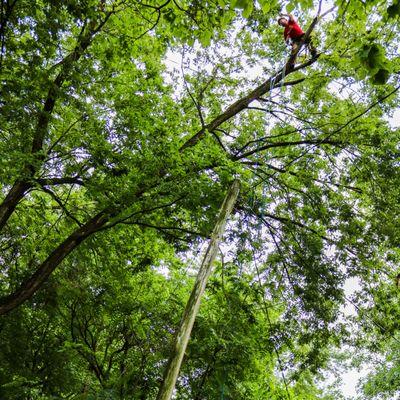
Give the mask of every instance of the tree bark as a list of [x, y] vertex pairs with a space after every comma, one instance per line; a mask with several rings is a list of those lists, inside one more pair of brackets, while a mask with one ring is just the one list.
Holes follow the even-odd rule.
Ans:
[[30, 188], [31, 184], [20, 181], [16, 182], [10, 190], [0, 206], [0, 231], [1, 231], [14, 211], [16, 207], [19, 202], [24, 196], [26, 191]]
[[[301, 47], [301, 44], [297, 50], [293, 53], [280, 71], [269, 78], [269, 79], [253, 90], [250, 93], [229, 106], [225, 111], [216, 117], [209, 123], [201, 128], [198, 132], [186, 141], [180, 148], [181, 151], [188, 147], [195, 146], [200, 139], [204, 136], [207, 131], [212, 132], [222, 124], [230, 119], [248, 107], [250, 103], [251, 103], [270, 91], [275, 87], [277, 87], [285, 77], [291, 73], [302, 69], [316, 62], [319, 56], [316, 57], [300, 65], [293, 67], [295, 61], [298, 53]], [[313, 21], [313, 23], [307, 31], [305, 35], [306, 39], [310, 35], [312, 28], [314, 28], [316, 22]]]
[[162, 384], [156, 400], [170, 400], [173, 393], [183, 358], [191, 333], [193, 325], [199, 309], [202, 296], [212, 270], [212, 266], [218, 250], [218, 246], [225, 229], [226, 223], [228, 218], [231, 213], [239, 192], [240, 185], [238, 180], [235, 180], [227, 193], [220, 210], [217, 221], [214, 227], [210, 242], [206, 251], [190, 296], [185, 308], [180, 324], [175, 336], [174, 341]]
[[[66, 80], [69, 76], [74, 66], [78, 61], [92, 42], [94, 37], [100, 30], [108, 20], [113, 13], [109, 12], [96, 28], [85, 33], [83, 31], [79, 36], [76, 46], [73, 51], [69, 54], [59, 63], [61, 70], [49, 86], [44, 105], [38, 116], [35, 134], [32, 141], [31, 154], [35, 156], [37, 162], [41, 164], [45, 156], [39, 153], [43, 150], [43, 143], [47, 133], [51, 115], [52, 115], [61, 88]], [[37, 171], [38, 167], [34, 163], [28, 162], [24, 168], [24, 172], [25, 178], [17, 180], [12, 187], [3, 201], [0, 205], [0, 232], [4, 227], [8, 220], [13, 213], [18, 204], [23, 198], [27, 190], [33, 186], [32, 179]]]
[[96, 215], [83, 226], [75, 231], [56, 248], [53, 251], [30, 278], [23, 282], [17, 290], [11, 294], [0, 299], [0, 315], [5, 314], [17, 307], [32, 296], [43, 284], [47, 280], [50, 275], [66, 256], [70, 254], [81, 242], [105, 225], [111, 216], [103, 211]]
[[[86, 238], [105, 226], [107, 221], [111, 219], [111, 215], [107, 214], [106, 210], [102, 210], [82, 227], [73, 233], [58, 246], [39, 267], [37, 271], [13, 293], [0, 299], [0, 315], [4, 314], [17, 307], [34, 294], [43, 284], [63, 259], [75, 249]], [[194, 146], [203, 138], [207, 131], [212, 131], [247, 107], [253, 101], [259, 98], [273, 88], [272, 77], [249, 93], [249, 94], [230, 105], [227, 109], [185, 142], [179, 150], [182, 154], [186, 148]], [[0, 206], [0, 231], [5, 225], [19, 203], [26, 193], [32, 186], [37, 167], [33, 165], [27, 165], [27, 181], [16, 181]], [[109, 12], [97, 28], [86, 35], [80, 36], [76, 48], [60, 63], [61, 71], [52, 84], [60, 89], [74, 63], [78, 61], [81, 56], [90, 44], [95, 34], [99, 32], [113, 12]], [[38, 119], [38, 124], [31, 151], [34, 154], [40, 153], [47, 130], [49, 119], [58, 96], [53, 87], [49, 89], [44, 107]], [[317, 59], [315, 58], [293, 68], [288, 69], [289, 61], [274, 77], [274, 85], [278, 84], [290, 73], [304, 68], [314, 63]], [[315, 18], [305, 35], [309, 35], [317, 22]], [[159, 178], [166, 175], [167, 171], [159, 170]], [[102, 222], [94, 222], [99, 215], [103, 215]], [[89, 226], [94, 227], [83, 234], [83, 230]], [[139, 197], [146, 190], [142, 190], [135, 197]], [[62, 183], [62, 177], [59, 182], [55, 181], [54, 184]], [[118, 212], [113, 212], [114, 217]]]

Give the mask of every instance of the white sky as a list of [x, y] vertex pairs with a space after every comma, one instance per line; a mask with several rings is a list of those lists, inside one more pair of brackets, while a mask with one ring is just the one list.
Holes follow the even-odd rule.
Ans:
[[400, 126], [400, 109], [398, 109], [394, 112], [393, 117], [389, 118], [389, 122], [392, 128], [399, 128]]

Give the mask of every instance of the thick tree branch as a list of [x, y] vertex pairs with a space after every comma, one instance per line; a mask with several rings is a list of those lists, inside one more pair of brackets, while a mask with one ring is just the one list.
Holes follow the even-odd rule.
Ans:
[[276, 74], [269, 78], [269, 79], [252, 91], [246, 96], [240, 99], [228, 107], [223, 113], [216, 117], [208, 124], [202, 127], [195, 135], [190, 138], [181, 146], [180, 151], [193, 146], [204, 136], [207, 131], [212, 132], [222, 124], [248, 107], [250, 103], [256, 100], [274, 88], [278, 84], [288, 75], [293, 72], [304, 68], [312, 64], [317, 61], [319, 55], [311, 59], [306, 62], [295, 67], [293, 67], [298, 53], [304, 42], [310, 35], [320, 17], [315, 17], [306, 32], [302, 42], [298, 47], [296, 51], [292, 53], [284, 67]]
[[[105, 225], [114, 218], [124, 209], [123, 205], [117, 207], [111, 206], [107, 207], [90, 219], [83, 225], [70, 234], [62, 243], [58, 245], [46, 259], [42, 262], [34, 273], [15, 291], [7, 296], [0, 298], [0, 316], [14, 309], [31, 297], [37, 291], [41, 288], [51, 274], [65, 258], [87, 238], [97, 232], [115, 225], [113, 223]], [[159, 183], [159, 177], [155, 177], [154, 185], [143, 186], [132, 196], [139, 199], [143, 193]]]
[[248, 107], [250, 103], [256, 100], [268, 92], [287, 75], [291, 72], [298, 70], [314, 63], [317, 59], [316, 58], [299, 66], [284, 74], [282, 70], [255, 89], [246, 96], [229, 106], [223, 113], [216, 117], [209, 123], [202, 128], [182, 145], [180, 149], [181, 152], [187, 148], [196, 145], [199, 140], [202, 139], [207, 131], [212, 132], [222, 124]]
[[107, 13], [104, 19], [93, 29], [88, 29], [85, 33], [85, 26], [82, 30], [78, 38], [77, 43], [73, 51], [64, 58], [58, 65], [61, 66], [61, 70], [50, 85], [43, 107], [38, 116], [35, 133], [33, 139], [31, 149], [31, 154], [35, 155], [35, 161], [27, 163], [24, 168], [23, 175], [25, 175], [24, 179], [17, 180], [5, 198], [0, 206], [0, 230], [4, 227], [19, 202], [25, 195], [27, 191], [33, 184], [28, 179], [33, 177], [38, 168], [37, 164], [41, 164], [44, 158], [44, 154], [41, 154], [43, 147], [43, 142], [47, 133], [51, 115], [60, 93], [60, 89], [70, 74], [74, 66], [84, 53], [91, 43], [94, 37], [102, 28], [113, 13], [113, 11]]
[[17, 307], [32, 296], [43, 284], [64, 258], [70, 254], [75, 248], [94, 232], [104, 225], [111, 217], [110, 213], [106, 211], [101, 211], [84, 225], [71, 234], [57, 247], [53, 251], [30, 278], [25, 281], [16, 291], [9, 295], [0, 299], [0, 315], [2, 315]]
[[[255, 89], [246, 96], [229, 106], [223, 113], [216, 117], [208, 124], [201, 128], [195, 135], [190, 138], [181, 146], [180, 150], [182, 151], [188, 147], [192, 147], [204, 136], [207, 131], [211, 132], [217, 128], [222, 124], [248, 107], [250, 103], [262, 96], [271, 90], [287, 76], [291, 73], [302, 69], [313, 64], [317, 61], [319, 54], [315, 57], [295, 67], [294, 66], [297, 55], [305, 41], [307, 40], [320, 18], [321, 18], [333, 9], [330, 9], [321, 16], [317, 15], [308, 28], [300, 44], [297, 48], [296, 51], [291, 54], [283, 69], [274, 75], [261, 85]], [[293, 85], [302, 81], [300, 78], [298, 81], [293, 81], [286, 84], [287, 85]]]
[[2, 68], [3, 60], [5, 51], [6, 33], [7, 26], [14, 8], [18, 0], [6, 1], [1, 1], [0, 20], [0, 43], [1, 41], [0, 50], [0, 72]]
[[42, 149], [43, 145], [43, 141], [47, 133], [49, 121], [57, 99], [58, 99], [60, 89], [70, 74], [73, 67], [93, 41], [94, 36], [98, 33], [108, 20], [113, 13], [114, 12], [108, 12], [105, 17], [97, 26], [92, 29], [89, 28], [86, 32], [82, 31], [78, 38], [77, 44], [72, 52], [61, 61], [61, 70], [50, 86], [43, 108], [39, 115], [35, 134], [32, 145], [32, 154], [36, 153]]

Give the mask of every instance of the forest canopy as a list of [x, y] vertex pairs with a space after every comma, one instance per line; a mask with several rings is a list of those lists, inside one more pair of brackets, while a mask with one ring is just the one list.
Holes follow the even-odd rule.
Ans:
[[[371, 367], [359, 387], [359, 399], [392, 399], [399, 395], [399, 249], [400, 181], [398, 112], [399, 102], [399, 31], [400, 1], [354, 0], [319, 1], [211, 0], [1, 0], [0, 25], [0, 399], [156, 399], [170, 352], [170, 347], [225, 194], [235, 178], [242, 185], [190, 338], [173, 398], [178, 399], [278, 399], [325, 400], [345, 398], [333, 387], [321, 388], [321, 383], [346, 356], [354, 365]], [[285, 42], [277, 17], [291, 12], [318, 51], [313, 57], [305, 45], [295, 54]], [[345, 290], [347, 282], [358, 282], [353, 293]], [[346, 310], [350, 305], [354, 311], [350, 317]]]

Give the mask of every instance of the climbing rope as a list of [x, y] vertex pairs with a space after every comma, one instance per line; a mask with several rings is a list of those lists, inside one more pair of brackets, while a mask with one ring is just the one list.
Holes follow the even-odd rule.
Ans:
[[[272, 90], [277, 87], [279, 86], [275, 85], [277, 77], [278, 77], [279, 73], [280, 72], [278, 72], [270, 78], [270, 84], [269, 95], [267, 99], [270, 105], [270, 110], [268, 111], [271, 111], [272, 103]], [[282, 71], [282, 75], [281, 80], [279, 87], [282, 89], [286, 73], [286, 60], [278, 71]]]

